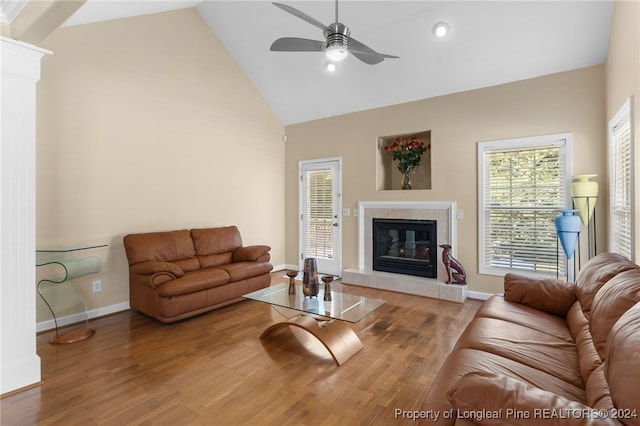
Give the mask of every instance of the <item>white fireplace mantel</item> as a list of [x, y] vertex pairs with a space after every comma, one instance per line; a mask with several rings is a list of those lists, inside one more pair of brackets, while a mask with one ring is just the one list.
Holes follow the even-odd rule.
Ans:
[[456, 221], [457, 203], [452, 201], [362, 201], [358, 203], [358, 269], [348, 269], [343, 271], [343, 279], [346, 283], [448, 300], [463, 303], [467, 296], [467, 286], [446, 284], [446, 270], [441, 260], [442, 249], [438, 248], [437, 279], [374, 271], [372, 267], [373, 250], [372, 245], [372, 218], [418, 219], [437, 220], [437, 244], [451, 244], [454, 257], [457, 244]]

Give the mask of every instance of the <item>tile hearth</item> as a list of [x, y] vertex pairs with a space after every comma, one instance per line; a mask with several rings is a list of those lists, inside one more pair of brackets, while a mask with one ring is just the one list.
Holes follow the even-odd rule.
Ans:
[[380, 289], [405, 293], [455, 302], [462, 303], [467, 299], [467, 285], [446, 284], [435, 279], [406, 275], [376, 271], [369, 271], [357, 269], [347, 269], [343, 271], [342, 282], [344, 283]]

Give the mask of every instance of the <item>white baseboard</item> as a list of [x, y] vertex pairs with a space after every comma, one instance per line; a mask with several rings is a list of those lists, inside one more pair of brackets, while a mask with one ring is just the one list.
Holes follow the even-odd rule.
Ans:
[[288, 269], [288, 265], [284, 264], [279, 264], [277, 265], [273, 265], [272, 273], [273, 272], [275, 272], [283, 270]]
[[275, 272], [285, 270], [299, 270], [299, 266], [298, 265], [288, 264], [281, 264], [277, 265], [274, 265], [273, 268], [272, 272]]
[[[86, 318], [90, 319], [99, 317], [130, 309], [129, 301], [125, 301], [120, 303], [87, 311], [85, 318], [85, 313], [77, 313], [62, 317], [57, 319], [58, 327], [61, 327], [77, 323], [84, 322]], [[40, 332], [55, 329], [55, 323], [53, 319], [45, 321], [37, 323], [36, 328], [36, 332]]]

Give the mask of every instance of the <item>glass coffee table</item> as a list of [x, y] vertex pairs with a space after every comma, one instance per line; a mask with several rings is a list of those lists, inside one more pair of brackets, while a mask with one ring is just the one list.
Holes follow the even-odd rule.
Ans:
[[[310, 298], [303, 295], [302, 285], [296, 281], [296, 295], [288, 295], [289, 283], [280, 283], [242, 296], [246, 299], [266, 303], [283, 316], [285, 320], [272, 325], [265, 330], [260, 337], [262, 339], [278, 329], [290, 326], [295, 326], [307, 331], [318, 339], [330, 352], [337, 365], [342, 365], [364, 347], [355, 332], [346, 324], [357, 322], [381, 306], [385, 301], [335, 291], [331, 291], [331, 301], [324, 301], [324, 286], [320, 285], [319, 296]], [[291, 316], [287, 314], [287, 310], [296, 312]]]

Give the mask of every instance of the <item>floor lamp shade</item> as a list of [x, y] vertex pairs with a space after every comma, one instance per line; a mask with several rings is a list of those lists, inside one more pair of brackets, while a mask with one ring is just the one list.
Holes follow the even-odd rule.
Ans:
[[576, 244], [580, 231], [580, 226], [581, 218], [573, 214], [579, 210], [567, 209], [558, 211], [562, 214], [555, 217], [554, 221], [557, 233], [559, 239], [567, 259], [571, 259], [574, 253]]
[[572, 183], [572, 192], [574, 203], [574, 207], [579, 210], [579, 215], [582, 222], [587, 227], [592, 216], [597, 199], [598, 191], [598, 183], [589, 179], [597, 177], [596, 174], [575, 175], [572, 179], [576, 180]]

